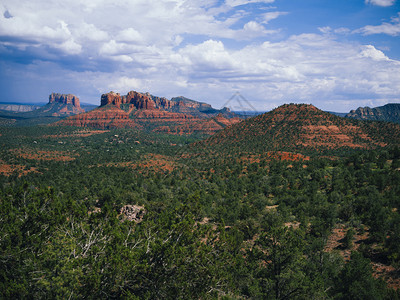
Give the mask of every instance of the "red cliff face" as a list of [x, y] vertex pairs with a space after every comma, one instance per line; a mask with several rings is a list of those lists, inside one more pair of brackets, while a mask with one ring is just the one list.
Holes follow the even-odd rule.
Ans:
[[72, 94], [68, 94], [52, 93], [49, 97], [49, 103], [46, 105], [50, 105], [50, 107], [56, 107], [57, 111], [55, 111], [51, 114], [54, 116], [59, 116], [84, 113], [83, 112], [85, 111], [80, 106], [80, 102], [79, 98]]
[[131, 109], [129, 113], [135, 110], [163, 111], [188, 114], [197, 118], [207, 118], [215, 116], [219, 112], [226, 113], [224, 112], [230, 113], [229, 109], [225, 108], [222, 110], [213, 109], [210, 104], [195, 101], [181, 96], [173, 98], [169, 101], [167, 98], [154, 96], [148, 93], [140, 93], [135, 91], [131, 91], [126, 95], [121, 97], [119, 93], [111, 92], [101, 96], [101, 106], [112, 104], [122, 109], [126, 109], [126, 107], [121, 107], [121, 104], [128, 104]]
[[52, 93], [49, 97], [49, 103], [56, 103], [54, 102], [65, 104], [70, 104], [80, 109], [80, 102], [79, 98], [72, 94], [68, 94]]
[[126, 96], [122, 96], [118, 93], [112, 92], [101, 95], [101, 104], [99, 108], [85, 114], [66, 119], [57, 123], [62, 125], [81, 126], [86, 126], [104, 129], [109, 128], [122, 128], [126, 127], [145, 128], [148, 130], [178, 134], [183, 134], [200, 133], [211, 134], [241, 120], [234, 118], [227, 119], [221, 114], [212, 118], [206, 113], [202, 113], [200, 109], [213, 109], [210, 105], [192, 100], [182, 97], [174, 98], [170, 100], [154, 96], [148, 93], [141, 93], [134, 91], [130, 91]]
[[110, 93], [104, 94], [101, 97], [101, 105], [99, 106], [104, 106], [110, 104], [116, 105], [119, 108], [122, 102], [122, 99], [119, 93], [116, 93], [111, 91]]
[[127, 95], [123, 97], [123, 101], [122, 103], [132, 104], [139, 110], [145, 109], [146, 110], [155, 110], [156, 108], [156, 104], [150, 96], [133, 91], [130, 91]]
[[105, 94], [101, 95], [101, 106], [104, 106], [110, 104], [116, 105], [118, 108], [122, 104], [131, 104], [138, 110], [170, 110], [174, 109], [176, 113], [177, 112], [192, 112], [190, 109], [212, 108], [209, 104], [197, 102], [183, 97], [179, 97], [169, 100], [166, 98], [153, 96], [148, 93], [141, 93], [134, 91], [130, 91], [126, 96], [122, 96], [118, 93], [112, 92]]

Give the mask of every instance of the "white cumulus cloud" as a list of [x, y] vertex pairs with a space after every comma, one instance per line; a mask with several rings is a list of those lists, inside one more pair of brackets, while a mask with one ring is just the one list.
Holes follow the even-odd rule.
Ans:
[[361, 57], [368, 58], [372, 58], [372, 59], [377, 61], [384, 60], [389, 60], [389, 58], [381, 51], [375, 48], [375, 47], [371, 45], [367, 45], [362, 47], [363, 48], [360, 54]]
[[360, 32], [366, 35], [379, 34], [385, 34], [393, 36], [397, 36], [400, 35], [400, 12], [397, 17], [393, 17], [390, 22], [384, 22], [380, 25], [372, 26], [374, 25], [368, 25], [356, 31], [356, 32]]
[[213, 70], [230, 69], [235, 65], [235, 62], [231, 55], [225, 49], [224, 44], [220, 41], [208, 40], [198, 45], [189, 45], [179, 51], [182, 61], [186, 61], [190, 64], [194, 71], [199, 70], [203, 70], [208, 72], [213, 72]]

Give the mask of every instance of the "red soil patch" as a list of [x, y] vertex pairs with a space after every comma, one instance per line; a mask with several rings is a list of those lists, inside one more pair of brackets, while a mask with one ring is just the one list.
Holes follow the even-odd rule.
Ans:
[[239, 158], [240, 161], [252, 164], [253, 163], [260, 163], [261, 159], [260, 160], [261, 156], [262, 155], [245, 155], [247, 156], [243, 156]]
[[68, 152], [64, 151], [46, 151], [30, 149], [10, 149], [11, 152], [18, 156], [22, 157], [26, 159], [38, 160], [55, 161], [71, 161], [76, 159], [76, 156], [79, 156], [79, 154], [72, 154]]
[[15, 172], [19, 173], [19, 177], [20, 177], [29, 173], [30, 172], [37, 172], [36, 168], [32, 167], [28, 169], [26, 169], [26, 167], [22, 165], [16, 165], [6, 164], [4, 161], [0, 160], [0, 174], [2, 175], [9, 176], [13, 174]]
[[[351, 249], [344, 249], [341, 241], [345, 236], [347, 229], [345, 229], [344, 225], [339, 225], [338, 227], [333, 229], [332, 233], [329, 237], [326, 245], [324, 251], [326, 252], [330, 252], [334, 250], [337, 250], [339, 254], [343, 257], [345, 261], [350, 261], [351, 251], [357, 250], [362, 242], [368, 239], [369, 235], [368, 231], [366, 231], [362, 234], [355, 233], [353, 240], [353, 245]], [[373, 276], [376, 278], [380, 278], [384, 280], [390, 288], [396, 289], [396, 290], [400, 288], [400, 278], [396, 278], [393, 274], [395, 274], [395, 268], [392, 266], [383, 264], [379, 262], [371, 261], [371, 263], [373, 270]]]
[[310, 160], [310, 158], [311, 157], [302, 155], [303, 154], [287, 152], [278, 151], [276, 152], [269, 152], [267, 153], [268, 157], [275, 159], [281, 160], [292, 161], [297, 161], [301, 160], [306, 161]]
[[141, 168], [153, 170], [156, 172], [171, 172], [175, 169], [176, 165], [177, 164], [170, 159], [172, 158], [163, 155], [155, 154], [151, 154], [152, 153], [145, 155], [145, 156], [142, 162], [136, 164], [136, 168]]
[[342, 247], [342, 243], [340, 241], [344, 238], [347, 231], [344, 227], [343, 224], [332, 230], [332, 234], [329, 237], [326, 245], [324, 251], [329, 252], [333, 251], [334, 250], [339, 250], [340, 255], [347, 261], [350, 259], [351, 251], [351, 249], [343, 249], [339, 248]]
[[[341, 147], [360, 148], [367, 148], [373, 139], [366, 134], [362, 132], [361, 128], [351, 125], [344, 125], [339, 128], [338, 126], [334, 125], [304, 125], [302, 129], [301, 137], [303, 138], [303, 142], [300, 143], [301, 145], [311, 147], [309, 146], [315, 147], [322, 146], [330, 148], [334, 148], [340, 145]], [[386, 143], [375, 143], [375, 144], [382, 147], [386, 146]], [[357, 136], [360, 138], [358, 141], [354, 141]]]

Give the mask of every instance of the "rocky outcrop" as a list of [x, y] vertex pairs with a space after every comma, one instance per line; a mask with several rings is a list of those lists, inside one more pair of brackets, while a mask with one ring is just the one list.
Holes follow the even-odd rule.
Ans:
[[133, 205], [124, 205], [120, 210], [120, 216], [121, 216], [123, 220], [134, 221], [132, 222], [140, 223], [143, 219], [144, 216], [146, 212], [144, 207], [143, 206]]
[[54, 103], [56, 102], [64, 104], [70, 104], [78, 109], [82, 108], [80, 106], [80, 102], [79, 98], [72, 94], [68, 94], [52, 93], [49, 97], [49, 104]]
[[241, 120], [238, 118], [226, 108], [219, 110], [214, 109], [208, 104], [199, 102], [182, 97], [179, 97], [168, 100], [167, 98], [154, 96], [148, 93], [141, 93], [134, 91], [130, 91], [127, 95], [122, 96], [118, 93], [112, 92], [101, 95], [101, 106], [95, 110], [58, 122], [59, 125], [82, 126], [86, 126], [103, 129], [128, 127], [143, 128], [150, 131], [177, 134], [191, 134], [195, 133], [208, 134], [212, 134], [228, 126]]
[[235, 117], [236, 115], [227, 108], [224, 108], [220, 110], [215, 109], [209, 104], [196, 101], [183, 97], [176, 97], [169, 100], [167, 98], [154, 96], [148, 93], [141, 93], [134, 91], [130, 91], [126, 96], [122, 96], [118, 93], [112, 92], [101, 95], [101, 106], [113, 104], [121, 109], [123, 104], [125, 109], [127, 104], [131, 112], [133, 108], [139, 110], [165, 111], [175, 113], [181, 113], [193, 116], [199, 118], [206, 118], [213, 117], [220, 113], [224, 114], [225, 117]]
[[175, 103], [174, 107], [177, 107], [183, 110], [186, 109], [196, 109], [200, 111], [204, 111], [212, 109], [212, 106], [206, 103], [200, 102], [195, 101], [182, 96], [178, 96], [180, 97], [175, 97], [170, 100]]
[[387, 104], [383, 106], [374, 108], [366, 107], [360, 107], [355, 110], [352, 110], [344, 117], [357, 119], [362, 120], [367, 120], [386, 121], [400, 123], [400, 104], [394, 103], [392, 104]]
[[101, 102], [100, 106], [104, 106], [107, 105], [112, 104], [118, 107], [120, 107], [121, 103], [122, 103], [122, 99], [119, 93], [116, 93], [112, 91], [110, 93], [104, 94], [101, 97]]
[[156, 102], [148, 95], [139, 93], [134, 91], [130, 91], [127, 95], [123, 97], [123, 99], [122, 103], [125, 104], [130, 104], [134, 105], [136, 109], [141, 110], [155, 110], [157, 107]]
[[51, 113], [51, 116], [57, 117], [58, 116], [65, 116], [83, 113], [85, 110], [81, 108], [79, 98], [72, 94], [68, 94], [52, 93], [49, 97], [49, 101], [47, 105], [43, 107], [43, 113]]

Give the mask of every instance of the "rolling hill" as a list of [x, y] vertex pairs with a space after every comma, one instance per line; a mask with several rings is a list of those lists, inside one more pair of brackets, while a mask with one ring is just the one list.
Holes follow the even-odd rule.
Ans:
[[221, 149], [225, 151], [240, 151], [260, 153], [267, 151], [286, 151], [308, 153], [317, 151], [321, 152], [351, 149], [373, 149], [390, 145], [400, 145], [400, 126], [396, 124], [375, 122], [361, 121], [344, 118], [325, 112], [311, 105], [301, 104], [285, 104], [269, 112], [246, 120], [221, 131], [206, 140], [197, 143], [195, 147], [201, 145]]

